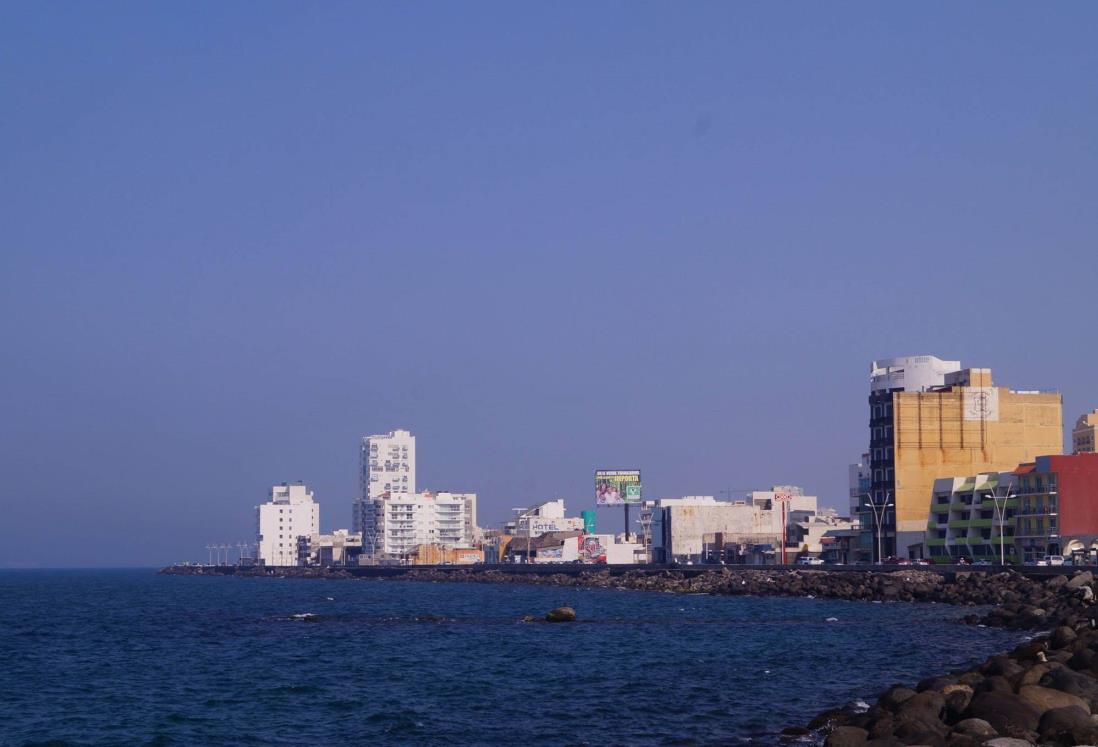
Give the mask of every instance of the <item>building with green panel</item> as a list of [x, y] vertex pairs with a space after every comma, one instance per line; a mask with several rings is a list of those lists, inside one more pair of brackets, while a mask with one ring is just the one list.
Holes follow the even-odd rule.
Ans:
[[1014, 540], [1015, 516], [1019, 502], [1016, 495], [1017, 477], [1013, 472], [979, 473], [975, 476], [942, 478], [935, 480], [925, 543], [926, 555], [938, 563], [955, 563], [962, 558], [969, 561], [986, 560], [997, 564], [1004, 556], [1007, 563], [1017, 563], [1018, 558]]

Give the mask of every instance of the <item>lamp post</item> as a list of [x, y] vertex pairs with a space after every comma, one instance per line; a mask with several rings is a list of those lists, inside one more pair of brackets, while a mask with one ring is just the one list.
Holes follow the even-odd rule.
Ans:
[[1000, 538], [1001, 564], [1005, 566], [1005, 523], [1006, 503], [1014, 496], [1013, 481], [1008, 481], [1004, 492], [1000, 494], [998, 485], [990, 492], [985, 495], [993, 500], [996, 514], [999, 522]]
[[867, 502], [873, 512], [877, 533], [877, 564], [883, 563], [882, 546], [882, 528], [887, 509], [893, 507], [893, 504], [889, 502], [891, 493], [886, 493], [884, 502], [880, 504], [875, 503], [870, 493], [866, 493]]

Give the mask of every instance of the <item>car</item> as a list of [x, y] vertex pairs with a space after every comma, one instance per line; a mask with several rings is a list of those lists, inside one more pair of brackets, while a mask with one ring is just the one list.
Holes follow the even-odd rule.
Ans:
[[825, 561], [821, 558], [808, 556], [804, 556], [797, 559], [796, 563], [799, 565], [824, 565]]
[[921, 565], [926, 566], [933, 565], [933, 561], [929, 559], [925, 558], [920, 558], [915, 560], [915, 565]]
[[1048, 565], [1053, 566], [1063, 566], [1065, 563], [1065, 557], [1062, 555], [1051, 555], [1047, 557]]
[[981, 560], [976, 560], [972, 562], [972, 566], [990, 566], [994, 564], [990, 561], [985, 559], [979, 559]]

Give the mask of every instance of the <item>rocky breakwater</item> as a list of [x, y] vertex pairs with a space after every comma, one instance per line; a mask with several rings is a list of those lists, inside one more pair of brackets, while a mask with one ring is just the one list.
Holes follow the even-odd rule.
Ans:
[[1070, 579], [1066, 575], [1043, 579], [1030, 579], [1016, 572], [961, 572], [948, 576], [932, 571], [914, 569], [887, 573], [870, 571], [780, 570], [732, 569], [727, 567], [698, 574], [669, 570], [655, 572], [639, 570], [616, 575], [605, 569], [577, 574], [542, 574], [456, 569], [428, 569], [411, 571], [399, 578], [410, 580], [492, 583], [512, 583], [730, 595], [821, 597], [860, 601], [934, 602], [955, 605], [993, 606], [988, 614], [965, 616], [965, 622], [1015, 629], [1049, 629], [1061, 625], [1075, 627], [1085, 622], [1095, 596], [1089, 571]]
[[[1056, 576], [1046, 581], [1028, 581], [1003, 590], [1004, 603], [979, 620], [1014, 628], [1054, 626], [1006, 654], [993, 656], [973, 669], [928, 678], [911, 687], [897, 685], [886, 690], [869, 709], [851, 707], [823, 712], [804, 728], [787, 729], [784, 734], [791, 739], [814, 733], [824, 737], [826, 747], [925, 745], [933, 747], [1002, 747], [1098, 745], [1098, 632], [1095, 628], [1094, 579], [1089, 571], [1071, 576]], [[957, 583], [967, 585], [970, 579], [960, 578]]]

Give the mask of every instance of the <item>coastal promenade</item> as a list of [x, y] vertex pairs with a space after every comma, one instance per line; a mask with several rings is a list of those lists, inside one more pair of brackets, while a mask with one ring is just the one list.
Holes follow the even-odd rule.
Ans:
[[[426, 572], [455, 575], [504, 573], [514, 575], [555, 576], [578, 576], [598, 572], [615, 577], [630, 574], [661, 574], [672, 572], [690, 578], [724, 570], [731, 572], [783, 572], [849, 574], [882, 573], [886, 574], [920, 572], [935, 573], [950, 581], [958, 573], [994, 574], [1006, 571], [1028, 578], [1049, 578], [1088, 569], [1074, 566], [1050, 567], [1044, 566], [898, 565], [831, 565], [823, 566], [779, 565], [694, 565], [660, 564], [596, 565], [563, 563], [555, 564], [507, 564], [441, 565], [395, 565], [318, 567], [229, 565], [175, 565], [164, 568], [161, 573], [180, 575], [220, 574], [225, 575], [314, 575], [328, 577], [336, 575], [365, 578], [391, 578]], [[1098, 573], [1096, 566], [1087, 568]]]

